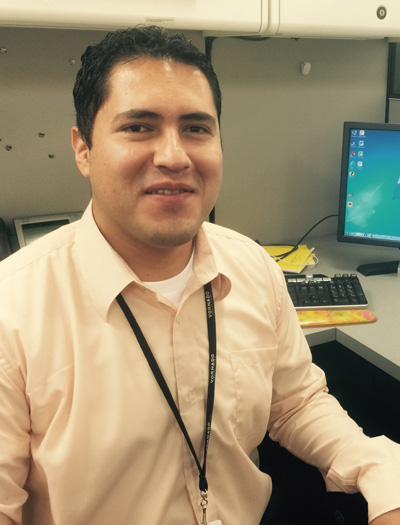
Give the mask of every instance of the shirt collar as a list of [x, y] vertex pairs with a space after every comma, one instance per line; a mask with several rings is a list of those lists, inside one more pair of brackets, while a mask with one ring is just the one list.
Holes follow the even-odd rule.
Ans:
[[[91, 203], [84, 213], [78, 226], [76, 241], [78, 262], [90, 296], [100, 315], [105, 319], [111, 305], [119, 293], [132, 283], [143, 284], [124, 260], [111, 246], [106, 240], [97, 226], [93, 217]], [[202, 226], [197, 234], [195, 242], [195, 256], [193, 277], [189, 283], [187, 293], [191, 293], [208, 282], [212, 281], [215, 301], [221, 300], [229, 293], [231, 286], [229, 278], [218, 271], [212, 245], [207, 234]]]
[[229, 293], [231, 289], [231, 282], [229, 278], [223, 271], [222, 261], [220, 261], [209, 235], [203, 225], [198, 232], [195, 241], [195, 253], [194, 270], [195, 280], [199, 286], [204, 286], [207, 282], [212, 282], [214, 299], [215, 301], [219, 301], [225, 298]]
[[78, 262], [91, 299], [102, 317], [106, 318], [110, 306], [116, 297], [126, 286], [135, 281], [140, 281], [128, 265], [111, 246], [106, 240], [98, 228], [93, 217], [91, 203], [84, 213], [78, 226], [76, 241]]

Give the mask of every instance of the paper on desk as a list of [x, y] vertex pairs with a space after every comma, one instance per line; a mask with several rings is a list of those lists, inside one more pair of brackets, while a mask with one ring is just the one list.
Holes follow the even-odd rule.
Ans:
[[291, 273], [301, 273], [306, 266], [315, 262], [313, 252], [313, 248], [309, 249], [306, 245], [299, 245], [298, 248], [289, 255], [287, 257], [281, 258], [282, 255], [288, 252], [294, 247], [289, 245], [268, 245], [263, 247], [275, 260], [283, 271]]

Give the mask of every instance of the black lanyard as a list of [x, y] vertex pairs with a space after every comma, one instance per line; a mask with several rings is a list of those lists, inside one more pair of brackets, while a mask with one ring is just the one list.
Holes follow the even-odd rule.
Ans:
[[175, 417], [187, 442], [190, 450], [194, 458], [199, 471], [199, 488], [202, 493], [207, 492], [208, 486], [206, 476], [206, 461], [211, 430], [211, 425], [215, 393], [216, 363], [216, 329], [214, 304], [211, 283], [207, 283], [204, 287], [206, 309], [209, 346], [209, 378], [206, 411], [206, 422], [203, 466], [201, 467], [200, 463], [188, 433], [172, 395], [153, 354], [135, 318], [121, 294], [117, 295], [117, 301], [121, 308], [133, 331], [153, 373]]

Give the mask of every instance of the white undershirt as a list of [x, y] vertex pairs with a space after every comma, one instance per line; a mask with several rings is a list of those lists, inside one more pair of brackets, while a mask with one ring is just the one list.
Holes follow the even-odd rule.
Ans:
[[151, 289], [167, 298], [177, 306], [179, 305], [188, 282], [193, 271], [194, 257], [194, 251], [192, 252], [191, 258], [186, 266], [178, 275], [162, 281], [150, 282], [143, 282]]

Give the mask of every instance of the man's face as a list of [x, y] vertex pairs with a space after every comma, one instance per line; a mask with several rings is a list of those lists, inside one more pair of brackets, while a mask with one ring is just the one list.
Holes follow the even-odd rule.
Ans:
[[90, 179], [92, 189], [94, 217], [102, 233], [118, 252], [118, 244], [158, 248], [182, 245], [191, 241], [215, 204], [222, 183], [222, 153], [217, 115], [212, 93], [206, 77], [195, 67], [171, 61], [165, 61], [146, 57], [117, 65], [111, 72], [109, 80], [109, 95], [94, 121], [91, 150], [87, 148], [75, 129], [72, 134], [77, 163], [84, 176]]

